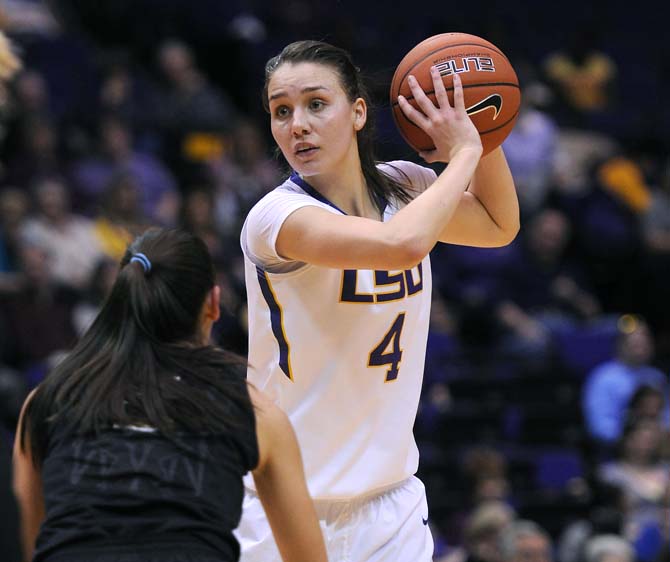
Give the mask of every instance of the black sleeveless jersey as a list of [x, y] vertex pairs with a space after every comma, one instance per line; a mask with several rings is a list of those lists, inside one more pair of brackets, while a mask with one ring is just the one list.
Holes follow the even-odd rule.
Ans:
[[169, 439], [150, 428], [136, 427], [113, 428], [96, 435], [80, 435], [68, 433], [56, 427], [52, 429], [42, 469], [46, 516], [38, 537], [34, 562], [67, 560], [99, 562], [126, 561], [185, 562], [193, 561], [222, 562], [239, 560], [239, 546], [232, 532], [239, 524], [243, 494], [242, 476], [258, 464], [258, 450], [253, 409], [238, 416], [239, 426], [228, 435], [179, 434]]

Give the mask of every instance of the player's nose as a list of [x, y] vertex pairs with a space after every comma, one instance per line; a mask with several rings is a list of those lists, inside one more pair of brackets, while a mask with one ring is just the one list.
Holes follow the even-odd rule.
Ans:
[[292, 118], [292, 133], [297, 136], [304, 135], [310, 131], [309, 118], [307, 113], [304, 109], [300, 108], [296, 108], [293, 113]]

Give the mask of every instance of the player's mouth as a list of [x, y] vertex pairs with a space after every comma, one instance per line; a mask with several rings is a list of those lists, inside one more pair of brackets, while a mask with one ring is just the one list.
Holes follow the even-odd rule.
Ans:
[[297, 157], [302, 158], [308, 158], [312, 156], [320, 148], [316, 146], [308, 143], [297, 143], [294, 148], [294, 153]]

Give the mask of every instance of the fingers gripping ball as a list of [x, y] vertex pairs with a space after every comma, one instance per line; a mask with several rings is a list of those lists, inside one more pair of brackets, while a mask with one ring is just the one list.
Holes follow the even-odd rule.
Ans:
[[412, 95], [407, 79], [410, 74], [414, 76], [430, 99], [435, 103], [435, 97], [430, 71], [431, 66], [436, 66], [440, 72], [451, 103], [453, 105], [453, 74], [458, 73], [462, 81], [466, 110], [480, 134], [484, 155], [501, 144], [511, 131], [517, 118], [520, 104], [520, 90], [516, 73], [506, 56], [493, 44], [477, 36], [463, 33], [444, 33], [426, 39], [410, 50], [397, 67], [392, 80], [390, 94], [392, 111], [395, 122], [405, 141], [417, 151], [431, 151], [434, 147], [431, 137], [406, 117], [398, 104], [398, 95], [402, 94], [415, 108], [419, 109]]

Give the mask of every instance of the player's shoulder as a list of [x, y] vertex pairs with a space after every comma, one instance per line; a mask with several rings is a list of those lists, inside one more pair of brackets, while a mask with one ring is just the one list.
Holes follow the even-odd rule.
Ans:
[[309, 202], [312, 198], [299, 186], [288, 177], [284, 182], [277, 186], [262, 197], [254, 204], [248, 213], [247, 218], [247, 222], [274, 213], [287, 206], [291, 207]]
[[308, 195], [289, 177], [258, 200], [252, 208], [261, 207], [277, 204], [278, 202], [286, 200], [292, 200], [305, 197]]
[[424, 189], [434, 182], [437, 174], [430, 168], [410, 161], [402, 160], [392, 160], [394, 161], [383, 162], [378, 164], [378, 169], [386, 175], [401, 183], [406, 184], [408, 183], [414, 187]]

